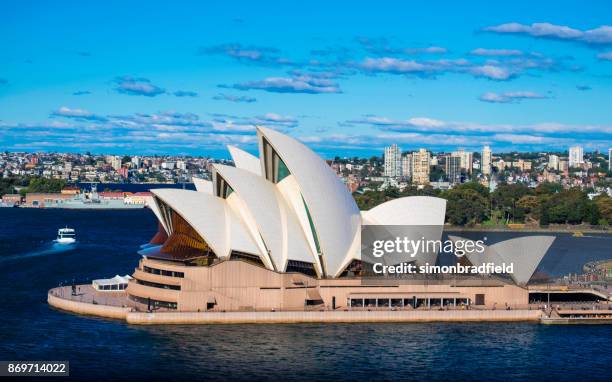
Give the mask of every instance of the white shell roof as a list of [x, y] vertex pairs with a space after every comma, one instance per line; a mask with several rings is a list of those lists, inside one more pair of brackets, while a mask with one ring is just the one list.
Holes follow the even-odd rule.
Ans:
[[[485, 246], [485, 250], [483, 252], [479, 252], [475, 249], [471, 251], [466, 251], [465, 255], [471, 264], [475, 266], [479, 266], [488, 263], [493, 263], [501, 265], [505, 260], [494, 250], [489, 246]], [[459, 241], [464, 241], [469, 239], [457, 236], [449, 235], [448, 238], [455, 243]]]
[[555, 236], [544, 236], [536, 235], [516, 238], [499, 242], [489, 247], [496, 252], [504, 259], [506, 263], [514, 263], [514, 271], [511, 276], [517, 284], [527, 284], [537, 267], [552, 244], [555, 240]]
[[[208, 244], [218, 257], [223, 258], [228, 257], [233, 249], [231, 243], [251, 243], [248, 249], [257, 248], [250, 239], [244, 227], [229, 210], [224, 200], [215, 196], [200, 192], [178, 189], [155, 189], [150, 191], [167, 204], [193, 227]], [[242, 248], [241, 251], [253, 253]]]
[[326, 275], [334, 277], [342, 272], [342, 267], [346, 262], [347, 257], [354, 257], [351, 248], [361, 224], [360, 212], [350, 192], [324, 160], [304, 145], [296, 140], [269, 128], [258, 127], [258, 136], [267, 140], [284, 162], [290, 172], [298, 182], [302, 195], [311, 215], [319, 242], [323, 258]]
[[444, 225], [446, 206], [446, 200], [441, 198], [424, 196], [410, 196], [396, 199], [385, 202], [363, 213], [366, 218], [371, 224], [394, 225], [415, 225], [442, 226]]
[[323, 270], [321, 266], [321, 262], [317, 254], [316, 245], [311, 232], [311, 228], [308, 219], [307, 213], [304, 207], [304, 202], [299, 187], [293, 175], [288, 175], [275, 185], [276, 188], [282, 196], [285, 202], [288, 206], [288, 210], [295, 216], [298, 223], [297, 229], [306, 240], [306, 244], [308, 248], [308, 252], [314, 256], [314, 265], [317, 275], [323, 275]]
[[[443, 199], [427, 197], [411, 197], [390, 201], [363, 213], [359, 211], [350, 192], [324, 160], [304, 145], [294, 139], [268, 128], [259, 127], [257, 131], [261, 149], [264, 137], [286, 165], [291, 174], [276, 185], [262, 176], [263, 160], [235, 147], [228, 147], [237, 167], [213, 165], [215, 173], [224, 179], [233, 191], [225, 200], [214, 195], [214, 182], [219, 181], [216, 175], [213, 182], [197, 178], [193, 178], [197, 191], [174, 189], [156, 189], [151, 192], [184, 218], [202, 237], [220, 258], [226, 258], [235, 250], [260, 256], [265, 266], [280, 271], [286, 271], [288, 261], [294, 260], [312, 263], [320, 277], [337, 277], [351, 260], [360, 258], [360, 229], [362, 224], [408, 225], [444, 225], [445, 203]], [[306, 205], [311, 218], [321, 251], [319, 259], [306, 209]], [[152, 210], [168, 231], [159, 207], [154, 200], [151, 204]]]
[[249, 153], [234, 146], [228, 145], [227, 147], [233, 160], [236, 167], [245, 170], [249, 171], [257, 175], [261, 175], [262, 173], [260, 161], [257, 157], [252, 155]]
[[228, 184], [234, 191], [230, 197], [236, 194], [242, 199], [244, 208], [248, 209], [252, 218], [248, 221], [253, 221], [256, 226], [253, 231], [258, 232], [263, 240], [276, 270], [285, 271], [288, 260], [297, 260], [312, 263], [314, 262], [314, 255], [310, 253], [305, 237], [299, 229], [299, 224], [295, 215], [288, 207], [274, 184], [264, 178], [253, 173], [239, 168], [215, 164], [214, 169]]
[[155, 201], [153, 196], [146, 196], [145, 199], [145, 203], [151, 210], [155, 215], [167, 234], [171, 233], [170, 232], [169, 229], [166, 224], [166, 223], [161, 214], [160, 208], [159, 207]]
[[[496, 243], [490, 246], [485, 246], [484, 254], [475, 252], [466, 254], [471, 263], [476, 266], [488, 263], [493, 263], [496, 265], [502, 265], [502, 263], [513, 264], [513, 273], [510, 275], [517, 284], [527, 284], [543, 258], [555, 239], [554, 236], [533, 235], [514, 238]], [[451, 241], [463, 240], [469, 240], [464, 238], [455, 236], [448, 236]]]
[[[446, 204], [446, 200], [441, 198], [424, 196], [411, 196], [396, 199], [385, 202], [367, 211], [362, 212], [364, 219], [363, 224], [378, 225], [401, 226], [407, 226], [398, 230], [393, 230], [398, 234], [406, 235], [415, 241], [423, 237], [427, 240], [440, 240], [442, 235], [445, 216]], [[433, 252], [425, 252], [421, 251], [415, 255], [415, 261], [418, 265], [431, 264], [436, 264], [438, 254]]]
[[[228, 217], [229, 227], [228, 229], [231, 249], [238, 251], [255, 255], [262, 257], [261, 252], [250, 236], [243, 220], [228, 206], [226, 206], [226, 213]], [[264, 259], [261, 260], [265, 263]]]
[[194, 184], [197, 191], [202, 192], [213, 195], [213, 186], [212, 181], [207, 180], [205, 179], [193, 177], [192, 180]]

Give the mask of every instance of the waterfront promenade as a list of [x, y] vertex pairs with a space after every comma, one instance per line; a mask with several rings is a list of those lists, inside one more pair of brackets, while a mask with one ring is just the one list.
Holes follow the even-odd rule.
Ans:
[[90, 315], [123, 320], [131, 324], [202, 324], [291, 323], [350, 323], [383, 322], [482, 322], [539, 321], [543, 313], [540, 309], [487, 310], [475, 309], [423, 310], [419, 309], [413, 310], [342, 310], [281, 311], [195, 312], [178, 312], [169, 310], [149, 312], [140, 305], [129, 300], [124, 292], [97, 292], [89, 285], [76, 286], [77, 294], [73, 295], [70, 286], [52, 288], [48, 293], [48, 303], [55, 308], [79, 314]]

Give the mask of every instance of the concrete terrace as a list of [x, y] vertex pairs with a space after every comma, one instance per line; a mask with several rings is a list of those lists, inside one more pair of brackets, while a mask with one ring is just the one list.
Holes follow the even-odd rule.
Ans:
[[519, 321], [539, 321], [543, 312], [536, 308], [530, 309], [496, 310], [474, 309], [366, 309], [352, 309], [293, 311], [286, 311], [180, 312], [159, 309], [148, 313], [146, 307], [128, 299], [126, 292], [98, 292], [89, 285], [78, 285], [76, 295], [72, 295], [71, 287], [67, 286], [51, 289], [48, 293], [48, 303], [53, 307], [79, 314], [120, 319], [132, 324], [223, 324], [254, 323], [293, 323], [374, 322], [436, 322]]

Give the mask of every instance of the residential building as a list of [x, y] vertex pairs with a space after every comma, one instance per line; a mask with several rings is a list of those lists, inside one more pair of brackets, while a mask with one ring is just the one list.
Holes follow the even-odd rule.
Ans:
[[131, 162], [133, 166], [133, 167], [137, 169], [141, 167], [141, 158], [138, 156], [134, 156], [131, 158]]
[[548, 156], [548, 163], [547, 165], [548, 169], [554, 170], [557, 171], [559, 170], [559, 156], [551, 154], [551, 155]]
[[402, 176], [405, 178], [411, 178], [412, 176], [412, 154], [408, 154], [402, 157]]
[[584, 162], [584, 158], [583, 147], [581, 146], [572, 146], [569, 150], [569, 166], [570, 168], [575, 167], [581, 167]]
[[448, 181], [451, 183], [461, 183], [461, 165], [462, 155], [457, 155], [454, 153], [449, 155], [446, 155], [445, 160], [445, 171], [447, 175]]
[[121, 158], [120, 156], [110, 156], [110, 161], [109, 163], [114, 170], [118, 170], [122, 167], [122, 163]]
[[472, 152], [468, 152], [463, 149], [460, 149], [456, 151], [451, 154], [460, 158], [460, 168], [464, 170], [467, 174], [471, 174], [473, 170], [473, 154]]
[[490, 175], [491, 173], [492, 157], [492, 152], [489, 146], [484, 146], [481, 156], [481, 170], [482, 174], [486, 175]]
[[429, 184], [430, 166], [430, 153], [426, 149], [422, 148], [416, 152], [412, 154], [412, 183], [423, 185]]
[[397, 144], [392, 144], [392, 145], [384, 149], [384, 176], [391, 177], [398, 177], [402, 176], [402, 172], [401, 151]]
[[531, 169], [531, 163], [530, 161], [526, 161], [522, 159], [518, 159], [517, 161], [513, 161], [512, 163], [512, 167], [520, 169], [523, 172], [532, 170]]

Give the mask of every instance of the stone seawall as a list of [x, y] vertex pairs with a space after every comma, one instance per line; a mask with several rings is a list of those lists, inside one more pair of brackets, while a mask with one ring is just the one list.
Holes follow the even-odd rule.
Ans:
[[133, 324], [263, 324], [296, 323], [337, 323], [426, 322], [480, 322], [539, 321], [542, 313], [538, 310], [470, 310], [436, 311], [320, 311], [297, 312], [293, 311], [267, 312], [162, 312], [158, 313], [134, 312], [128, 313], [126, 317], [127, 322]]
[[130, 308], [113, 306], [88, 303], [68, 299], [59, 297], [51, 293], [51, 290], [48, 294], [48, 300], [49, 305], [62, 310], [84, 315], [90, 315], [109, 318], [125, 320], [127, 313], [131, 310]]
[[491, 322], [530, 321], [539, 322], [543, 313], [539, 310], [400, 310], [396, 311], [386, 310], [367, 311], [363, 310], [343, 311], [303, 311], [249, 312], [145, 312], [132, 311], [132, 308], [80, 301], [61, 296], [53, 289], [48, 292], [48, 303], [55, 308], [83, 315], [90, 315], [124, 320], [131, 324], [254, 324], [331, 323], [422, 322]]

